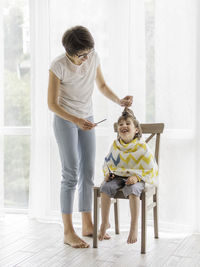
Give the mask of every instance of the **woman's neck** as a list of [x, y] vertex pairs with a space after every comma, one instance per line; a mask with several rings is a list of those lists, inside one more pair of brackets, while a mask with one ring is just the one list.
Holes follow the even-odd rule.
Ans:
[[76, 65], [80, 65], [83, 63], [81, 62], [80, 62], [73, 57], [69, 55], [66, 53], [66, 55], [71, 62]]

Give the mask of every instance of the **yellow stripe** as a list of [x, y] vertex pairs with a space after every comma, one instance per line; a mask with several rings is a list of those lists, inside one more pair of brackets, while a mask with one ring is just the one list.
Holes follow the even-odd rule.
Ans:
[[140, 164], [138, 168], [140, 170], [144, 170], [143, 166]]
[[114, 150], [117, 150], [118, 147], [117, 146], [116, 141], [114, 141], [113, 146]]
[[137, 160], [134, 156], [130, 155], [125, 158], [121, 155], [123, 154], [120, 154], [120, 159], [126, 163], [127, 165], [131, 159], [137, 164], [141, 161], [142, 161], [142, 160], [146, 162], [146, 164], [149, 164], [150, 163], [153, 156], [152, 157], [151, 153], [149, 157], [146, 157], [142, 155], [141, 155]]
[[148, 165], [153, 157], [151, 153], [149, 157], [147, 157], [143, 156], [142, 160], [144, 160]]
[[149, 174], [154, 170], [153, 169], [146, 171], [142, 170], [142, 174], [144, 177]]
[[[113, 145], [114, 150], [118, 150], [117, 149], [121, 152], [126, 153], [135, 152], [138, 150], [138, 146], [139, 147], [143, 148], [146, 152], [146, 145], [145, 143], [141, 144], [140, 143], [136, 144], [133, 148], [127, 149], [126, 151], [122, 151], [120, 146], [117, 145], [115, 141]], [[131, 144], [130, 143], [125, 145], [122, 147], [127, 147]]]

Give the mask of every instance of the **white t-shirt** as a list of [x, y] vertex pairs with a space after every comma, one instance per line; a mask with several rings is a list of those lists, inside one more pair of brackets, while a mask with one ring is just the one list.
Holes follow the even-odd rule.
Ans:
[[92, 95], [94, 88], [94, 83], [96, 76], [96, 71], [99, 64], [99, 57], [95, 51], [88, 55], [88, 59], [80, 65], [76, 65], [64, 54], [56, 58], [51, 64], [50, 69], [60, 80], [60, 84], [58, 100], [59, 105], [63, 108], [69, 113], [78, 117], [82, 118], [86, 118], [93, 115]]

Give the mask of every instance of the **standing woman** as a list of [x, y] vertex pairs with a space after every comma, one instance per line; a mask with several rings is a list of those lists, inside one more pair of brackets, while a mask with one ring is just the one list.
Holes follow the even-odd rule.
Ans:
[[64, 226], [64, 243], [71, 245], [72, 247], [85, 248], [90, 246], [86, 242], [77, 235], [73, 227], [72, 219], [74, 196], [77, 183], [79, 192], [79, 203], [78, 201], [79, 210], [82, 214], [82, 236], [90, 236], [93, 232], [93, 227], [91, 213], [93, 180], [94, 176], [95, 156], [95, 133], [94, 128], [96, 125], [93, 120], [92, 96], [95, 80], [100, 91], [107, 97], [114, 102], [122, 106], [131, 106], [132, 102], [132, 96], [127, 96], [120, 100], [105, 83], [101, 70], [98, 56], [94, 49], [94, 40], [88, 29], [82, 26], [76, 26], [67, 30], [64, 34], [62, 39], [62, 43], [65, 49], [65, 53], [55, 59], [50, 66], [49, 76], [48, 97], [48, 107], [54, 114], [54, 131], [58, 146], [62, 165], [62, 171], [61, 192], [60, 197], [62, 217]]

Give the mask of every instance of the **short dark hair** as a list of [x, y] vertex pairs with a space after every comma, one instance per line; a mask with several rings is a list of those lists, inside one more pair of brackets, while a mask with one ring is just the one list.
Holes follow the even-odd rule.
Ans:
[[77, 54], [77, 52], [89, 49], [93, 49], [94, 47], [94, 40], [91, 34], [88, 29], [82, 26], [76, 26], [67, 30], [63, 35], [62, 39], [62, 43], [67, 53], [71, 56], [73, 56]]

